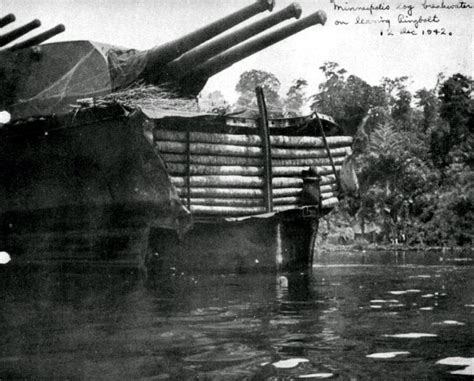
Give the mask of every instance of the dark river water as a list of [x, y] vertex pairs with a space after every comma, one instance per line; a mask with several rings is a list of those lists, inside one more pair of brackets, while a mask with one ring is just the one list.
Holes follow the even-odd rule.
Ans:
[[420, 253], [333, 253], [318, 258], [318, 262], [309, 273], [228, 275], [222, 276], [180, 274], [168, 279], [156, 277], [145, 282], [133, 274], [108, 270], [89, 272], [16, 269], [1, 271], [0, 360], [0, 379], [169, 380], [281, 380], [304, 379], [365, 380], [369, 379], [406, 380], [471, 379], [473, 374], [474, 330], [474, 292], [472, 259], [432, 252]]

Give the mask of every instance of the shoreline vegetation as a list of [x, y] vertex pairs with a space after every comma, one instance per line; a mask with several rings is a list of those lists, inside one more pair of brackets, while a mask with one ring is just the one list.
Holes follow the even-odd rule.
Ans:
[[384, 238], [382, 234], [371, 231], [364, 236], [360, 232], [358, 224], [355, 224], [355, 230], [346, 220], [344, 223], [340, 210], [336, 209], [335, 211], [324, 218], [320, 221], [318, 235], [316, 241], [316, 250], [322, 252], [344, 252], [348, 251], [355, 252], [377, 252], [381, 251], [388, 252], [431, 252], [447, 254], [459, 254], [463, 256], [471, 256], [470, 260], [474, 260], [474, 247], [471, 245], [429, 245], [417, 243], [397, 242], [388, 242]]

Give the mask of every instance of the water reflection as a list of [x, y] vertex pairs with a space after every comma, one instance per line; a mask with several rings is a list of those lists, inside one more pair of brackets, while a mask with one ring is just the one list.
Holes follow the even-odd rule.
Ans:
[[257, 274], [214, 276], [179, 274], [164, 279], [157, 276], [147, 282], [129, 274], [111, 272], [79, 273], [72, 271], [3, 271], [0, 291], [2, 342], [0, 357], [0, 378], [143, 379], [167, 379], [264, 380], [304, 378], [358, 379], [443, 379], [460, 376], [438, 361], [444, 358], [469, 358], [473, 341], [472, 316], [474, 299], [470, 267], [430, 263], [420, 264], [420, 257], [405, 258], [401, 266], [399, 254], [376, 253], [372, 260], [368, 254], [357, 263], [358, 252], [332, 257], [328, 264], [316, 266], [310, 273], [280, 274]]

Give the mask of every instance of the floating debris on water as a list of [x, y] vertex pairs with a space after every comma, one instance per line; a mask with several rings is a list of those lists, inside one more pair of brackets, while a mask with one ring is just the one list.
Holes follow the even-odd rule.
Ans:
[[442, 359], [436, 362], [436, 364], [444, 365], [461, 366], [467, 366], [463, 369], [450, 372], [451, 374], [460, 375], [464, 375], [473, 376], [474, 374], [474, 358], [458, 357], [447, 357], [449, 358]]
[[274, 367], [279, 368], [287, 369], [288, 368], [293, 368], [297, 366], [301, 363], [309, 362], [309, 360], [308, 359], [298, 358], [295, 358], [291, 359], [281, 360], [272, 364]]
[[335, 374], [331, 373], [313, 373], [315, 374], [301, 375], [297, 377], [302, 379], [309, 378], [317, 378], [321, 379], [333, 377], [332, 376]]
[[424, 333], [404, 333], [400, 334], [391, 334], [393, 335], [387, 334], [383, 335], [384, 337], [401, 338], [406, 338], [411, 339], [420, 338], [437, 337], [437, 335], [436, 334]]
[[393, 358], [400, 355], [406, 355], [410, 354], [410, 352], [404, 351], [398, 351], [393, 352], [387, 352], [373, 353], [366, 356], [366, 357], [370, 358], [381, 359], [386, 359]]

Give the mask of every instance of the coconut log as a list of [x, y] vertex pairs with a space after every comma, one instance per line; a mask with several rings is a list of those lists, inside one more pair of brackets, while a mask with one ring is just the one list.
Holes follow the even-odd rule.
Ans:
[[335, 197], [331, 197], [333, 198], [330, 198], [322, 200], [321, 205], [324, 208], [330, 208], [336, 206], [339, 202], [337, 198]]
[[[263, 167], [247, 166], [213, 166], [197, 165], [191, 164], [189, 167], [189, 175], [232, 175], [255, 176], [263, 175]], [[272, 167], [272, 172], [273, 176], [301, 176], [303, 170], [308, 170], [310, 166], [286, 167]], [[176, 175], [184, 175], [188, 173], [187, 165], [185, 164], [167, 163], [167, 167], [171, 174]], [[322, 167], [315, 167], [317, 175], [333, 174], [333, 169], [327, 165]], [[336, 167], [336, 170], [340, 170], [341, 167]]]
[[339, 192], [323, 192], [325, 193], [321, 193], [321, 197], [323, 200], [331, 198], [337, 197], [338, 193]]
[[320, 191], [321, 193], [325, 193], [333, 191], [338, 189], [337, 184], [335, 183], [331, 184], [325, 185], [320, 186]]
[[[263, 192], [261, 189], [249, 188], [220, 188], [198, 187], [192, 187], [190, 190], [190, 196], [198, 198], [209, 198], [213, 197], [220, 198], [263, 198]], [[279, 188], [273, 189], [273, 195], [274, 199], [280, 197], [299, 196], [302, 191], [302, 187], [296, 187], [294, 188]], [[179, 196], [186, 197], [188, 193], [187, 187], [179, 187], [177, 188]]]
[[[304, 158], [302, 159], [276, 159], [272, 160], [272, 165], [277, 166], [299, 166], [303, 165], [312, 166], [329, 166], [330, 162], [329, 158]], [[342, 165], [346, 157], [347, 156], [340, 156], [338, 157], [333, 157], [333, 160], [336, 165]]]
[[[264, 207], [264, 202], [263, 198], [190, 198], [190, 205], [217, 206], [226, 206], [235, 207], [242, 206], [246, 207], [251, 206], [259, 206]], [[186, 205], [187, 199], [183, 200]]]
[[[191, 155], [190, 160], [190, 164], [205, 165], [213, 165], [217, 166], [221, 165], [238, 166], [263, 166], [263, 160], [260, 158], [251, 157], [221, 156], [195, 155]], [[327, 158], [318, 158], [314, 159], [273, 159], [272, 162], [273, 167], [294, 166], [329, 166], [331, 161]], [[185, 164], [187, 159], [185, 154], [162, 153], [161, 156], [166, 163], [178, 163]], [[340, 165], [345, 161], [345, 156], [333, 157], [334, 165]]]
[[193, 213], [198, 214], [202, 214], [222, 216], [237, 216], [259, 214], [266, 212], [266, 208], [262, 206], [246, 207], [231, 207], [217, 206], [195, 205], [191, 205], [189, 209]]
[[[264, 206], [264, 202], [263, 198], [190, 198], [190, 205], [220, 206], [230, 206], [234, 207], [239, 206]], [[273, 205], [297, 205], [299, 202], [299, 197], [281, 197], [273, 199]]]
[[[189, 143], [189, 149], [191, 154], [235, 156], [254, 157], [260, 157], [263, 155], [261, 147], [253, 147], [221, 144], [199, 143]], [[272, 158], [294, 159], [295, 158], [323, 158], [327, 157], [327, 153], [326, 149], [313, 149], [279, 148], [271, 148]], [[183, 154], [187, 152], [188, 145], [186, 143], [166, 141], [157, 141], [156, 146], [159, 152], [176, 153]], [[351, 153], [350, 147], [338, 147], [330, 150], [332, 156], [345, 156]]]
[[[259, 188], [263, 187], [263, 180], [261, 177], [251, 176], [215, 176], [212, 175], [208, 176], [189, 176], [190, 187], [240, 187]], [[299, 178], [273, 177], [272, 181], [272, 185], [276, 188], [297, 187], [302, 186], [303, 180]], [[171, 180], [175, 186], [186, 186], [188, 181], [188, 177], [183, 177], [171, 176]]]
[[[217, 206], [195, 205], [191, 205], [190, 210], [192, 213], [219, 216], [240, 216], [249, 215], [262, 214], [266, 213], [266, 207], [229, 207]], [[274, 212], [296, 209], [299, 206], [274, 206]]]
[[[263, 187], [263, 180], [261, 177], [251, 176], [189, 176], [189, 187], [210, 187], [231, 188], [236, 187], [243, 188], [259, 188]], [[272, 186], [275, 188], [291, 188], [302, 187], [303, 182], [303, 178], [281, 177], [272, 177]], [[169, 176], [173, 184], [178, 187], [184, 187], [188, 185], [188, 177]], [[321, 179], [320, 185], [323, 185], [335, 183], [336, 179], [334, 175], [330, 175], [326, 176], [322, 176]]]
[[[257, 135], [231, 134], [216, 134], [197, 132], [190, 132], [189, 140], [193, 143], [200, 143], [223, 144], [249, 146], [255, 146], [262, 147], [261, 137]], [[293, 147], [324, 148], [325, 146], [321, 137], [301, 136], [282, 136], [276, 135], [270, 137], [271, 146], [286, 147]], [[156, 129], [154, 129], [154, 137], [158, 140], [180, 142], [186, 142], [186, 132]], [[327, 138], [328, 145], [332, 147], [351, 146], [353, 139], [349, 136], [336, 136]]]

